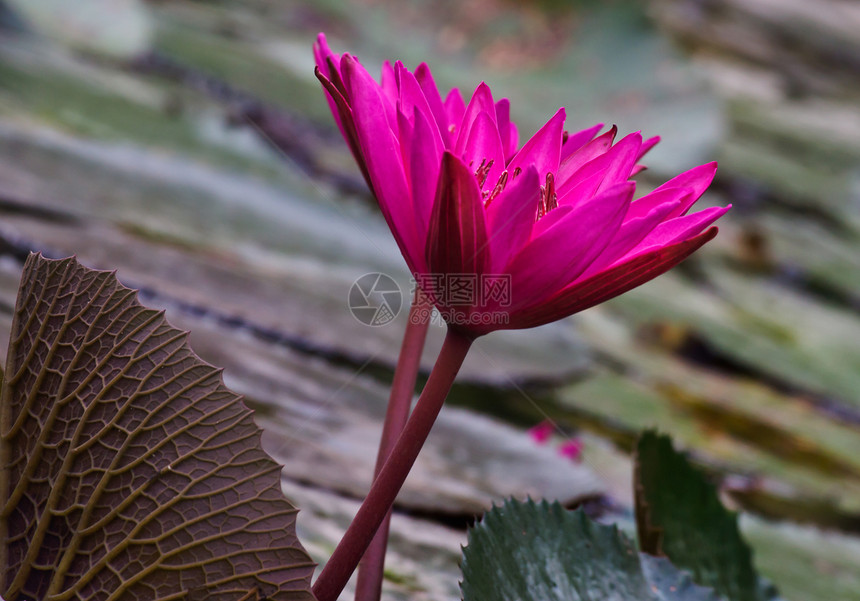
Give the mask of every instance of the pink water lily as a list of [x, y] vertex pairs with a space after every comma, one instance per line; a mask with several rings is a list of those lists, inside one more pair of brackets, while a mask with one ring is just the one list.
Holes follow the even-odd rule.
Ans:
[[321, 33], [314, 47], [317, 71], [336, 121], [377, 200], [412, 273], [448, 323], [475, 336], [497, 329], [515, 329], [543, 325], [612, 298], [667, 271], [716, 235], [716, 228], [707, 228], [730, 207], [715, 207], [688, 213], [714, 178], [716, 163], [702, 165], [677, 176], [650, 193], [634, 200], [635, 184], [629, 179], [642, 169], [639, 160], [659, 140], [632, 133], [616, 141], [616, 127], [599, 135], [602, 123], [570, 135], [564, 130], [565, 110], [561, 109], [521, 147], [507, 98], [495, 101], [488, 85], [480, 83], [467, 103], [456, 87], [443, 98], [424, 62], [411, 72], [399, 62], [384, 64], [379, 82], [351, 54], [335, 55]]

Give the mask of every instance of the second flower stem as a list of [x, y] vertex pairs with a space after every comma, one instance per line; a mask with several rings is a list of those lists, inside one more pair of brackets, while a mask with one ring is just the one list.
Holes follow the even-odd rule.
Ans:
[[[398, 360], [395, 370], [374, 473], [376, 480], [408, 419], [429, 323], [429, 303], [422, 299], [420, 289], [416, 289], [416, 295], [411, 306]], [[389, 510], [363, 557], [359, 565], [355, 597], [355, 601], [379, 601], [381, 593], [391, 514]]]
[[441, 409], [449, 391], [473, 341], [472, 337], [462, 332], [449, 328], [442, 348], [430, 376], [406, 425], [378, 476], [348, 529], [314, 584], [313, 593], [318, 601], [336, 601], [391, 507], [419, 453]]

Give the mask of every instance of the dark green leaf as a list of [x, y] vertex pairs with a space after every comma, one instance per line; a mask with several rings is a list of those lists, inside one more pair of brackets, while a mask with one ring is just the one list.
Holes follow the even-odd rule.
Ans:
[[718, 597], [710, 590], [694, 585], [687, 574], [679, 571], [668, 562], [639, 554], [631, 541], [612, 526], [605, 526], [592, 521], [581, 511], [567, 511], [558, 504], [510, 501], [488, 512], [469, 534], [468, 546], [463, 551], [463, 576], [462, 589], [464, 601], [717, 601]]
[[712, 588], [732, 601], [771, 601], [777, 597], [773, 589], [761, 582], [753, 566], [751, 549], [741, 537], [735, 513], [727, 510], [720, 502], [716, 488], [679, 453], [675, 451], [669, 438], [648, 430], [638, 440], [635, 459], [635, 493], [637, 529], [642, 550], [647, 553], [666, 556], [677, 566], [690, 572], [697, 583]]
[[313, 599], [308, 590], [313, 565], [295, 536], [295, 508], [282, 496], [279, 467], [259, 447], [260, 432], [242, 400], [223, 386], [219, 371], [201, 361], [188, 347], [185, 333], [171, 327], [160, 313], [139, 305], [134, 291], [120, 285], [112, 273], [88, 270], [72, 259], [51, 261], [32, 254], [25, 265], [15, 313], [0, 403], [0, 590], [5, 601], [30, 599], [111, 601]]

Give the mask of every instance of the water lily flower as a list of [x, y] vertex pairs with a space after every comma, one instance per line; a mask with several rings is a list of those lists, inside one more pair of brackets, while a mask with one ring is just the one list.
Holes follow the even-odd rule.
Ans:
[[[659, 138], [644, 140], [637, 131], [616, 141], [616, 127], [600, 135], [602, 123], [570, 135], [564, 129], [565, 112], [562, 108], [522, 146], [506, 99], [495, 100], [488, 86], [481, 82], [467, 101], [456, 87], [443, 98], [426, 63], [409, 72], [400, 62], [384, 64], [379, 82], [350, 54], [335, 55], [321, 33], [314, 46], [317, 78], [322, 82], [334, 118], [374, 195], [419, 288], [450, 326], [436, 363], [408, 419], [349, 528], [315, 582], [312, 593], [321, 601], [335, 601], [391, 508], [428, 435], [472, 343], [479, 336], [498, 329], [528, 328], [551, 322], [611, 298], [664, 273], [717, 234], [711, 226], [729, 207], [716, 207], [689, 213], [715, 176], [716, 164], [701, 165], [672, 179], [650, 193], [635, 199], [635, 184], [629, 179], [643, 169], [639, 161]], [[573, 456], [582, 449], [568, 444], [563, 453]]]
[[702, 165], [679, 175], [637, 200], [631, 177], [643, 168], [638, 161], [660, 138], [643, 139], [637, 131], [616, 141], [616, 127], [598, 136], [602, 123], [570, 135], [564, 130], [565, 110], [561, 109], [521, 147], [508, 99], [495, 100], [488, 85], [480, 83], [467, 103], [457, 87], [442, 97], [426, 64], [422, 63], [412, 72], [399, 63], [384, 63], [379, 82], [351, 54], [332, 54], [322, 33], [314, 46], [317, 71], [337, 124], [375, 196], [411, 272], [447, 322], [476, 336], [498, 329], [528, 328], [551, 322], [612, 298], [665, 272], [715, 236], [716, 228], [707, 228], [730, 207], [714, 207], [692, 213], [688, 212], [714, 178], [716, 163]]

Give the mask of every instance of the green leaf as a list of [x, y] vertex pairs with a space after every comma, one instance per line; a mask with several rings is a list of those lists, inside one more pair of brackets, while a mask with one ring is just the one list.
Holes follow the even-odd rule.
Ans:
[[6, 601], [41, 600], [144, 601], [198, 599], [213, 601], [313, 599], [308, 587], [314, 566], [295, 536], [295, 510], [280, 490], [280, 469], [259, 446], [260, 433], [242, 399], [223, 387], [219, 371], [201, 361], [186, 344], [187, 334], [171, 327], [161, 313], [139, 305], [134, 291], [120, 285], [112, 273], [85, 269], [72, 258], [54, 262], [32, 254], [26, 263], [16, 306], [0, 405], [0, 593]]
[[632, 542], [614, 527], [592, 522], [582, 511], [568, 511], [558, 504], [510, 501], [486, 513], [482, 520], [470, 531], [462, 559], [463, 581], [461, 585], [464, 601], [718, 601], [714, 592], [692, 583], [689, 575], [676, 569], [665, 559], [648, 557], [637, 552]]
[[728, 510], [720, 502], [716, 487], [691, 465], [684, 455], [675, 451], [669, 438], [647, 430], [640, 438], [636, 447], [634, 475], [637, 530], [642, 551], [650, 554], [666, 556], [677, 566], [690, 572], [697, 583], [712, 588], [732, 601], [772, 601], [778, 597], [774, 588], [759, 578], [753, 566], [751, 549], [741, 537], [735, 513]]

